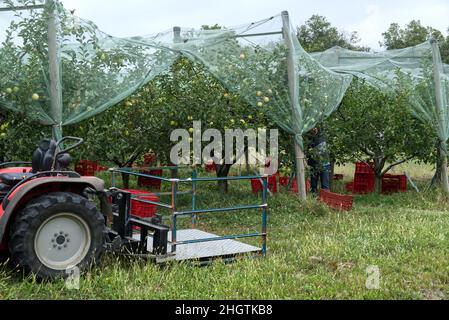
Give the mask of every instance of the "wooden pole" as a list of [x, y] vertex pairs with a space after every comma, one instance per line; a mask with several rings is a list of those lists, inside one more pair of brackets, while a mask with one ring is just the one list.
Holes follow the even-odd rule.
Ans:
[[[288, 49], [288, 78], [290, 98], [292, 105], [293, 117], [293, 121], [298, 121], [298, 112], [295, 107], [299, 105], [298, 101], [299, 97], [299, 86], [295, 69], [295, 61], [294, 50], [289, 13], [286, 11], [282, 11], [283, 31], [284, 39]], [[307, 198], [306, 182], [305, 177], [305, 155], [296, 139], [294, 140], [295, 145], [296, 165], [298, 192], [299, 195], [302, 200], [306, 200]]]
[[51, 111], [51, 115], [56, 123], [53, 127], [53, 139], [58, 140], [62, 139], [62, 107], [63, 109], [62, 100], [62, 95], [61, 80], [59, 60], [57, 38], [57, 23], [55, 3], [54, 0], [46, 0], [46, 7], [48, 11], [48, 51], [49, 67], [50, 89]]
[[[441, 73], [443, 72], [442, 67], [441, 56], [438, 42], [434, 39], [431, 40], [433, 62], [434, 78], [434, 82], [436, 101], [436, 105], [438, 117], [439, 125], [441, 127], [445, 126], [443, 114], [444, 113], [443, 98], [443, 94], [441, 86]], [[447, 155], [447, 141], [440, 141], [441, 161], [441, 172], [442, 176], [441, 182], [443, 190], [446, 194], [449, 194], [448, 160]]]

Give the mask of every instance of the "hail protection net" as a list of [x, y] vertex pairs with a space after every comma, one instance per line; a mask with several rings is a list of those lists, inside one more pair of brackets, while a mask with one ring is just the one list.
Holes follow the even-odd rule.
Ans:
[[[142, 38], [141, 41], [171, 48], [190, 59], [200, 63], [230, 91], [244, 99], [247, 103], [268, 115], [282, 128], [295, 136], [297, 142], [302, 146], [302, 135], [314, 127], [337, 108], [351, 82], [352, 76], [338, 74], [324, 68], [307, 54], [300, 45], [290, 24], [285, 33], [282, 15], [278, 15], [265, 20], [232, 28], [223, 28], [216, 30], [196, 30], [189, 28], [181, 28]], [[289, 67], [295, 87], [293, 100], [289, 86]], [[292, 47], [287, 46], [288, 32], [291, 37]], [[293, 63], [289, 64], [290, 57]]]
[[412, 113], [417, 118], [432, 126], [436, 131], [446, 153], [444, 145], [449, 137], [449, 80], [449, 67], [442, 63], [438, 44], [432, 40], [413, 47], [396, 50], [390, 50], [379, 53], [358, 52], [336, 47], [330, 49], [324, 52], [311, 54], [314, 58], [327, 68], [341, 74], [350, 74], [381, 90], [394, 94], [398, 90], [407, 90]]
[[167, 49], [112, 37], [102, 32], [91, 22], [80, 19], [64, 9], [58, 2], [48, 1], [0, 1], [0, 7], [14, 9], [12, 7], [44, 5], [31, 10], [17, 10], [0, 12], [0, 106], [4, 108], [22, 113], [45, 125], [63, 126], [77, 123], [104, 111], [127, 97], [143, 85], [162, 72], [168, 69], [175, 60], [178, 55]]
[[[127, 38], [116, 38], [102, 32], [91, 22], [80, 19], [64, 9], [58, 2], [46, 1], [45, 8], [23, 11], [1, 12], [0, 39], [0, 107], [23, 113], [45, 125], [62, 126], [75, 124], [104, 111], [124, 99], [159, 74], [170, 70], [170, 66], [181, 56], [203, 64], [228, 90], [235, 93], [251, 105], [270, 116], [280, 127], [294, 135], [298, 143], [302, 143], [302, 135], [336, 109], [351, 81], [351, 76], [335, 73], [323, 67], [308, 55], [301, 47], [290, 24], [284, 32], [282, 15], [233, 28], [222, 28], [218, 30], [196, 30], [189, 28], [181, 28], [177, 31], [172, 30], [151, 36]], [[13, 1], [0, 1], [2, 7], [44, 4], [40, 1], [17, 0]], [[52, 56], [51, 41], [52, 37], [51, 26], [56, 26], [56, 64]], [[294, 95], [289, 94], [289, 70], [295, 84]], [[291, 36], [291, 46], [286, 45], [287, 36]]]

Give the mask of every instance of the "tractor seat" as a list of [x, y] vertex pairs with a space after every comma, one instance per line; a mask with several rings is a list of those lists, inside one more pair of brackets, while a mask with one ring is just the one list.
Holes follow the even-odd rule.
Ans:
[[[14, 186], [16, 185], [25, 179], [33, 175], [32, 173], [7, 173], [3, 174], [0, 174], [0, 182], [1, 182], [0, 186], [2, 185], [11, 186], [9, 187]], [[1, 186], [0, 189], [2, 189]]]
[[40, 142], [37, 148], [32, 157], [32, 172], [34, 173], [50, 171], [54, 163], [56, 150], [57, 150], [57, 143], [53, 140], [47, 139]]

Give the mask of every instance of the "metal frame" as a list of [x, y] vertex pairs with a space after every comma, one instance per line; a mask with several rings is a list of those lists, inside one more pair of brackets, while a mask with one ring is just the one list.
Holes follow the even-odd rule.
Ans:
[[[198, 178], [196, 169], [192, 170], [191, 178], [185, 179], [159, 177], [132, 171], [139, 170], [143, 168], [127, 168], [123, 169], [110, 169], [112, 176], [112, 187], [116, 189], [116, 174], [126, 174], [133, 176], [149, 178], [158, 180], [171, 184], [171, 192], [164, 194], [171, 196], [171, 203], [169, 204], [155, 202], [146, 200], [133, 199], [140, 202], [151, 204], [160, 207], [171, 210], [171, 214], [170, 219], [172, 223], [171, 230], [171, 237], [168, 241], [171, 247], [171, 254], [175, 255], [177, 246], [199, 243], [227, 240], [261, 237], [262, 243], [261, 254], [266, 257], [267, 249], [268, 204], [268, 175], [258, 176], [223, 177], [219, 178], [215, 177]], [[241, 234], [229, 235], [197, 240], [177, 241], [178, 223], [178, 218], [191, 216], [193, 230], [197, 228], [197, 216], [210, 213], [222, 213], [242, 210], [261, 210], [261, 232], [249, 234]], [[263, 182], [262, 203], [253, 205], [237, 206], [222, 208], [197, 209], [197, 196], [198, 184], [204, 182], [235, 181], [250, 180], [252, 179], [261, 179]], [[187, 194], [191, 194], [192, 198], [192, 210], [184, 211], [178, 209], [178, 196]], [[192, 185], [191, 191], [185, 192], [179, 192], [179, 186], [183, 183]], [[182, 167], [160, 167], [158, 168], [145, 168], [148, 169], [177, 170]], [[121, 219], [127, 219], [122, 214], [129, 216], [129, 214], [120, 212]], [[121, 225], [128, 225], [128, 222], [122, 220]], [[131, 195], [130, 195], [129, 200], [131, 200]]]
[[[130, 215], [131, 194], [127, 192], [116, 189], [111, 192], [113, 211], [113, 225], [109, 237], [113, 239], [110, 243], [112, 250], [118, 251], [122, 251], [123, 248], [127, 249], [128, 253], [133, 254], [137, 253], [143, 255], [148, 254], [147, 250], [148, 238], [149, 232], [153, 232], [153, 251], [150, 253], [156, 256], [163, 256], [167, 255], [167, 248], [169, 227], [162, 224], [158, 221], [149, 221]], [[136, 226], [140, 228], [140, 238], [137, 242], [133, 237], [132, 226]]]
[[31, 10], [40, 9], [44, 9], [45, 7], [45, 5], [30, 5], [28, 6], [23, 6], [5, 7], [0, 7], [0, 12], [19, 11]]

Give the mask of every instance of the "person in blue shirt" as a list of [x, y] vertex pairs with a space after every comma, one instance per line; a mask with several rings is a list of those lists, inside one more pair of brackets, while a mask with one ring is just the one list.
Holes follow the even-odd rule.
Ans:
[[318, 188], [319, 180], [321, 183], [321, 189], [326, 190], [330, 190], [330, 182], [331, 166], [328, 147], [327, 139], [324, 133], [321, 129], [317, 127], [311, 130], [306, 139], [308, 147], [307, 152], [307, 157], [311, 175], [311, 190], [312, 194], [317, 195], [318, 193]]

